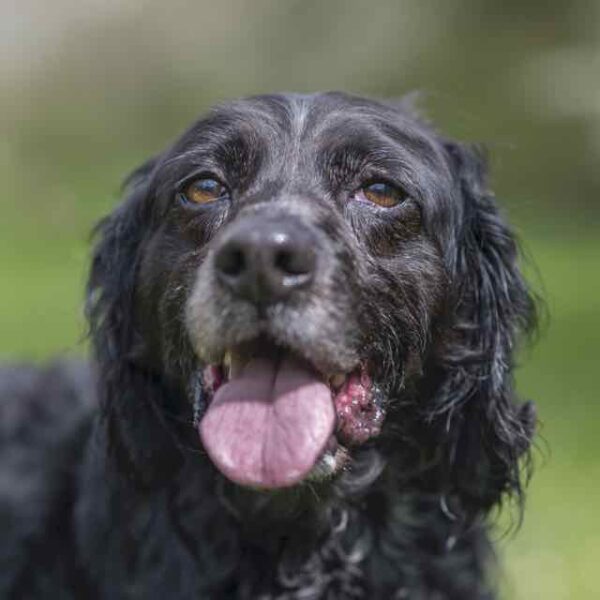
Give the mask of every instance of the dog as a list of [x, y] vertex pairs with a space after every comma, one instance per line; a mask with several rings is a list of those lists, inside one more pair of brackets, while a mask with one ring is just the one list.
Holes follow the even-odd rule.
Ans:
[[487, 599], [495, 597], [495, 559], [490, 537], [490, 512], [512, 498], [521, 506], [536, 418], [533, 403], [518, 401], [513, 384], [514, 352], [535, 327], [536, 301], [520, 271], [517, 242], [487, 184], [486, 158], [481, 149], [443, 137], [405, 101], [383, 102], [340, 93], [266, 95], [221, 104], [195, 123], [170, 148], [147, 161], [128, 178], [122, 203], [98, 225], [86, 300], [93, 354], [90, 363], [59, 362], [48, 367], [4, 366], [0, 376], [2, 423], [2, 598], [410, 599]]

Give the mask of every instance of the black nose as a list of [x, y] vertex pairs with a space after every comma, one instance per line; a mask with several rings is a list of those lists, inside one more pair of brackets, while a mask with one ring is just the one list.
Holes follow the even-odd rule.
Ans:
[[269, 304], [287, 299], [296, 292], [310, 285], [314, 277], [317, 261], [315, 238], [310, 229], [295, 219], [260, 219], [256, 217], [249, 217], [239, 223], [233, 225], [233, 229], [226, 234], [216, 252], [215, 261], [215, 269], [218, 278], [234, 295], [257, 304]]

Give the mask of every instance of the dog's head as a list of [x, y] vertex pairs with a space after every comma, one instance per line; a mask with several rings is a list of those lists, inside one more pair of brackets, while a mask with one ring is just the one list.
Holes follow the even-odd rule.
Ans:
[[441, 137], [404, 106], [335, 94], [262, 96], [220, 106], [190, 128], [172, 147], [140, 168], [130, 179], [127, 199], [101, 224], [90, 282], [89, 312], [113, 438], [124, 461], [148, 483], [169, 476], [182, 457], [172, 450], [185, 435], [171, 425], [182, 420], [196, 443], [229, 480], [255, 488], [276, 488], [351, 476], [356, 459], [367, 451], [393, 463], [397, 478], [487, 509], [506, 491], [519, 489], [518, 458], [528, 448], [535, 418], [529, 404], [519, 408], [513, 401], [511, 370], [517, 336], [532, 326], [533, 304], [518, 268], [515, 242], [486, 186], [484, 161], [478, 151]]

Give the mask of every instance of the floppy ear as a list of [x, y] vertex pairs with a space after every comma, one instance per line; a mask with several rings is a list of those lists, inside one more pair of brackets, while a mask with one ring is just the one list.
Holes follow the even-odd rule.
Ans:
[[98, 368], [99, 390], [108, 437], [109, 450], [123, 473], [141, 487], [151, 487], [175, 471], [179, 457], [172, 439], [161, 418], [160, 407], [164, 404], [167, 391], [159, 376], [140, 364], [136, 358], [139, 336], [135, 329], [133, 316], [135, 287], [140, 255], [150, 222], [149, 205], [150, 192], [148, 182], [155, 161], [151, 160], [135, 171], [126, 182], [127, 191], [125, 199], [114, 212], [100, 222], [95, 231], [96, 241], [87, 290], [86, 313], [89, 320], [93, 348]]
[[464, 215], [457, 248], [453, 288], [456, 292], [450, 316], [450, 334], [442, 356], [442, 382], [435, 399], [434, 414], [444, 440], [443, 475], [448, 492], [458, 497], [462, 506], [476, 512], [490, 509], [506, 493], [522, 498], [520, 460], [528, 451], [535, 426], [535, 411], [532, 403], [517, 404], [513, 380], [514, 355], [520, 335], [527, 335], [535, 325], [535, 304], [518, 266], [518, 248], [513, 234], [498, 211], [495, 199], [487, 188], [485, 158], [477, 149], [452, 142], [446, 145], [458, 186], [463, 197]]

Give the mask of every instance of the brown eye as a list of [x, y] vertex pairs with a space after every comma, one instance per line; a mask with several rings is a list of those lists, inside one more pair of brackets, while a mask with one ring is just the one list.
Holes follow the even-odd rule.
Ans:
[[405, 192], [401, 189], [395, 186], [385, 182], [374, 182], [365, 186], [358, 191], [356, 196], [359, 200], [368, 201], [384, 208], [391, 208], [396, 206], [406, 198]]
[[228, 197], [229, 193], [226, 187], [217, 180], [212, 178], [201, 178], [194, 181], [186, 187], [183, 193], [184, 198], [190, 202], [198, 204], [204, 204]]

